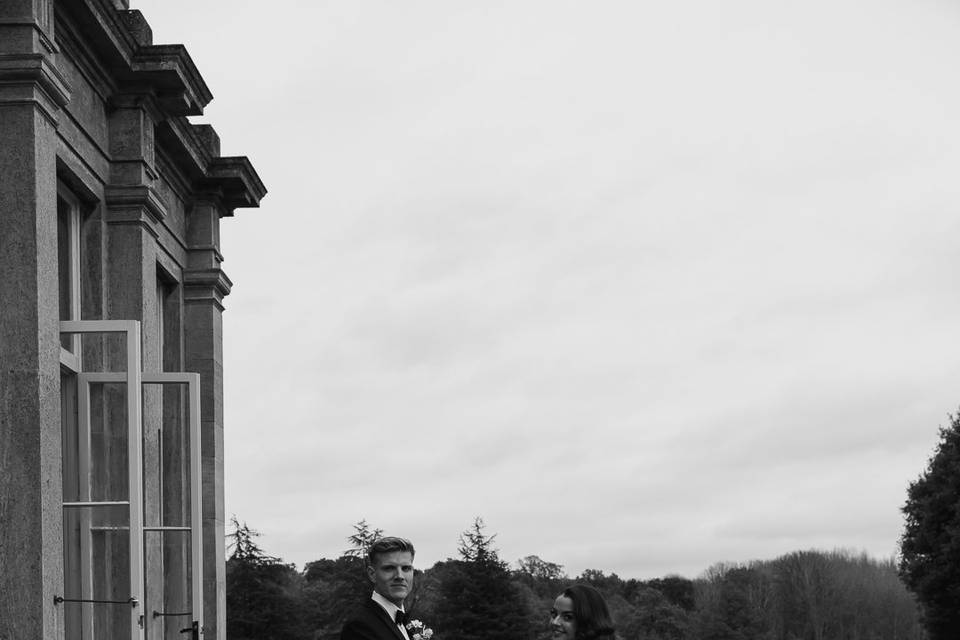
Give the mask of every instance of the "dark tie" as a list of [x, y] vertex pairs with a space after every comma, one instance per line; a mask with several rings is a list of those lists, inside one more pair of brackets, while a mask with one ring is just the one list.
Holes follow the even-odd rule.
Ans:
[[398, 609], [395, 614], [395, 623], [400, 626], [404, 626], [407, 621], [407, 614], [403, 611]]

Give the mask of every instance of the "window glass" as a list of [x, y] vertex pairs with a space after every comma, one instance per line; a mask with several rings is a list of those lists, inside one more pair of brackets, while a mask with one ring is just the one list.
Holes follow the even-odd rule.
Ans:
[[[57, 201], [58, 276], [59, 292], [59, 320], [72, 320], [73, 296], [73, 280], [71, 271], [73, 263], [72, 248], [72, 213], [70, 204], [62, 197], [58, 196]], [[61, 335], [61, 345], [68, 350], [72, 350], [73, 337], [69, 335]]]

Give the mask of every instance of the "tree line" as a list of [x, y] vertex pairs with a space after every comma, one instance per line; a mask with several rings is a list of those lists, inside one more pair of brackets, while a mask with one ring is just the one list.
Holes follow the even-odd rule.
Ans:
[[[773, 559], [740, 564], [716, 564], [694, 580], [674, 575], [648, 580], [626, 579], [591, 569], [571, 578], [559, 564], [530, 555], [511, 565], [501, 558], [480, 517], [459, 537], [458, 558], [445, 560], [415, 574], [414, 587], [407, 601], [408, 611], [434, 629], [436, 640], [548, 640], [547, 614], [555, 597], [573, 581], [598, 587], [607, 600], [622, 640], [955, 640], [960, 637], [960, 414], [940, 431], [940, 439], [922, 474], [908, 487], [899, 559], [879, 560], [848, 551], [798, 551]], [[336, 640], [349, 611], [372, 593], [365, 571], [366, 550], [383, 533], [361, 520], [347, 538], [350, 548], [338, 558], [310, 561], [302, 570], [266, 553], [256, 544], [257, 533], [234, 518], [226, 575], [228, 640]]]
[[[914, 598], [901, 583], [895, 562], [842, 551], [802, 551], [771, 560], [739, 564], [716, 564], [695, 580], [673, 575], [649, 580], [626, 579], [597, 570], [587, 570], [575, 577], [568, 576], [561, 565], [530, 555], [510, 565], [499, 557], [494, 535], [487, 535], [479, 517], [461, 536], [457, 558], [444, 560], [417, 574], [407, 606], [412, 615], [434, 629], [437, 638], [463, 640], [545, 640], [550, 637], [547, 614], [557, 594], [574, 581], [595, 585], [606, 597], [622, 640], [922, 640], [924, 636]], [[255, 543], [256, 532], [234, 520], [231, 556], [227, 563], [227, 631], [229, 640], [335, 640], [349, 611], [372, 592], [365, 571], [365, 550], [382, 532], [361, 521], [348, 539], [352, 547], [338, 558], [309, 562], [302, 571], [264, 553]]]

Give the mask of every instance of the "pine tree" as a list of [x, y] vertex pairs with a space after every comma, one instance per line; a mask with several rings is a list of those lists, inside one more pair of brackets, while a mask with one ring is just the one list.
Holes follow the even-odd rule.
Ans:
[[907, 586], [916, 596], [922, 608], [924, 624], [931, 640], [954, 640], [960, 636], [960, 414], [951, 417], [950, 428], [940, 428], [940, 441], [923, 474], [908, 489], [907, 500], [902, 509], [906, 520], [905, 529], [900, 542], [900, 575]]
[[226, 609], [227, 633], [231, 640], [293, 640], [304, 638], [300, 602], [300, 576], [293, 565], [285, 564], [279, 559], [268, 555], [254, 542], [260, 534], [245, 523], [240, 524], [235, 515], [231, 520], [233, 532], [227, 535], [231, 540], [232, 553], [226, 564]]
[[461, 535], [459, 549], [461, 560], [450, 560], [438, 567], [443, 575], [439, 589], [439, 597], [435, 609], [438, 635], [459, 640], [531, 640], [536, 634], [506, 563], [500, 559], [492, 543], [496, 536], [487, 536], [484, 532], [485, 525], [479, 516], [470, 528]]
[[355, 533], [346, 538], [352, 547], [345, 551], [343, 555], [365, 559], [366, 558], [370, 548], [383, 534], [383, 530], [379, 528], [371, 528], [364, 518], [353, 526]]

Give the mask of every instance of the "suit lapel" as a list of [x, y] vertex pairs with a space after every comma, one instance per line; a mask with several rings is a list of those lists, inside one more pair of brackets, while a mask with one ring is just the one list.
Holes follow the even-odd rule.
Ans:
[[398, 640], [406, 640], [396, 624], [389, 616], [385, 610], [376, 602], [371, 599], [367, 601], [369, 610], [387, 629], [391, 636]]

